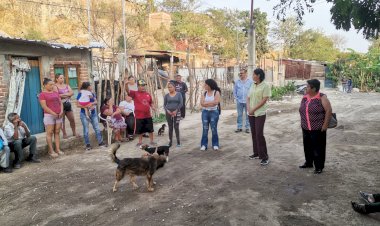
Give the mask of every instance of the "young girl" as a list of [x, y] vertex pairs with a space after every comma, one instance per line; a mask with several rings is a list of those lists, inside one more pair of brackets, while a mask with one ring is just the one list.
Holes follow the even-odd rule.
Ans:
[[[80, 92], [81, 94], [78, 100], [78, 103], [82, 106], [84, 107], [88, 105], [93, 102], [94, 102], [94, 97], [91, 91], [91, 86], [90, 86], [86, 89], [81, 89]], [[93, 110], [94, 108], [95, 107], [90, 107], [88, 108], [84, 108], [87, 119], [90, 119], [90, 115], [89, 110]]]

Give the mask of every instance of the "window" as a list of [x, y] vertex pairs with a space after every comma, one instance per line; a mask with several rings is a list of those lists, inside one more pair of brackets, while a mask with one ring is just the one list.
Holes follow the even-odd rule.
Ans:
[[78, 93], [78, 73], [77, 66], [73, 65], [64, 65], [61, 66], [57, 65], [59, 66], [54, 66], [54, 74], [63, 74], [65, 78], [65, 84], [69, 84], [74, 94], [73, 96], [76, 97]]

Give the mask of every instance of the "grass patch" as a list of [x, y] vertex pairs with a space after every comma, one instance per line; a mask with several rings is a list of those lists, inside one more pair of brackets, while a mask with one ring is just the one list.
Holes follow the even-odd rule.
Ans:
[[295, 87], [294, 82], [289, 82], [288, 84], [283, 87], [272, 87], [272, 93], [271, 100], [276, 100], [274, 101], [282, 100], [282, 97], [287, 94], [292, 93], [296, 90], [296, 85]]
[[161, 113], [157, 116], [153, 117], [153, 123], [159, 123], [166, 122], [166, 115], [163, 113]]

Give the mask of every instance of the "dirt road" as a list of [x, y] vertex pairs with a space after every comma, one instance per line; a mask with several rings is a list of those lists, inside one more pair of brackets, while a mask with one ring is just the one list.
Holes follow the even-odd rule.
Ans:
[[[265, 130], [271, 163], [265, 167], [261, 167], [258, 160], [250, 160], [246, 157], [252, 152], [250, 134], [234, 134], [236, 116], [234, 110], [223, 110], [219, 126], [221, 150], [217, 152], [210, 150], [206, 152], [199, 151], [201, 132], [200, 113], [189, 115], [181, 124], [183, 147], [171, 149], [169, 164], [155, 174], [156, 188], [155, 192], [147, 192], [144, 178], [138, 178], [139, 190], [133, 190], [131, 184], [123, 179], [118, 192], [112, 193], [115, 165], [111, 162], [106, 149], [97, 149], [87, 152], [80, 150], [67, 150], [68, 155], [55, 160], [46, 159], [40, 164], [27, 165], [11, 174], [0, 174], [0, 225], [310, 225], [380, 225], [380, 214], [362, 216], [352, 211], [349, 200], [358, 200], [357, 191], [380, 192], [380, 95], [358, 93], [349, 95], [331, 91], [327, 93], [338, 116], [339, 127], [328, 131], [327, 159], [325, 171], [320, 175], [313, 175], [313, 169], [301, 170], [297, 167], [304, 162], [298, 110], [300, 96], [286, 102], [271, 102]], [[138, 157], [142, 153], [135, 148], [136, 141], [122, 145], [118, 152], [119, 157]], [[167, 144], [167, 136], [158, 138], [159, 144]]]

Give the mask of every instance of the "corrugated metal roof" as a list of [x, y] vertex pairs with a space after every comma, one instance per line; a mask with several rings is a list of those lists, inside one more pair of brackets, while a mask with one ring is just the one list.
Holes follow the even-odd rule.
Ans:
[[87, 46], [81, 46], [64, 43], [60, 43], [50, 42], [39, 40], [30, 40], [22, 38], [11, 37], [0, 33], [0, 40], [11, 41], [19, 42], [24, 43], [31, 43], [46, 46], [53, 48], [57, 48], [72, 49], [82, 49], [101, 48], [105, 48], [105, 47], [102, 43], [96, 42], [89, 42], [91, 43]]

